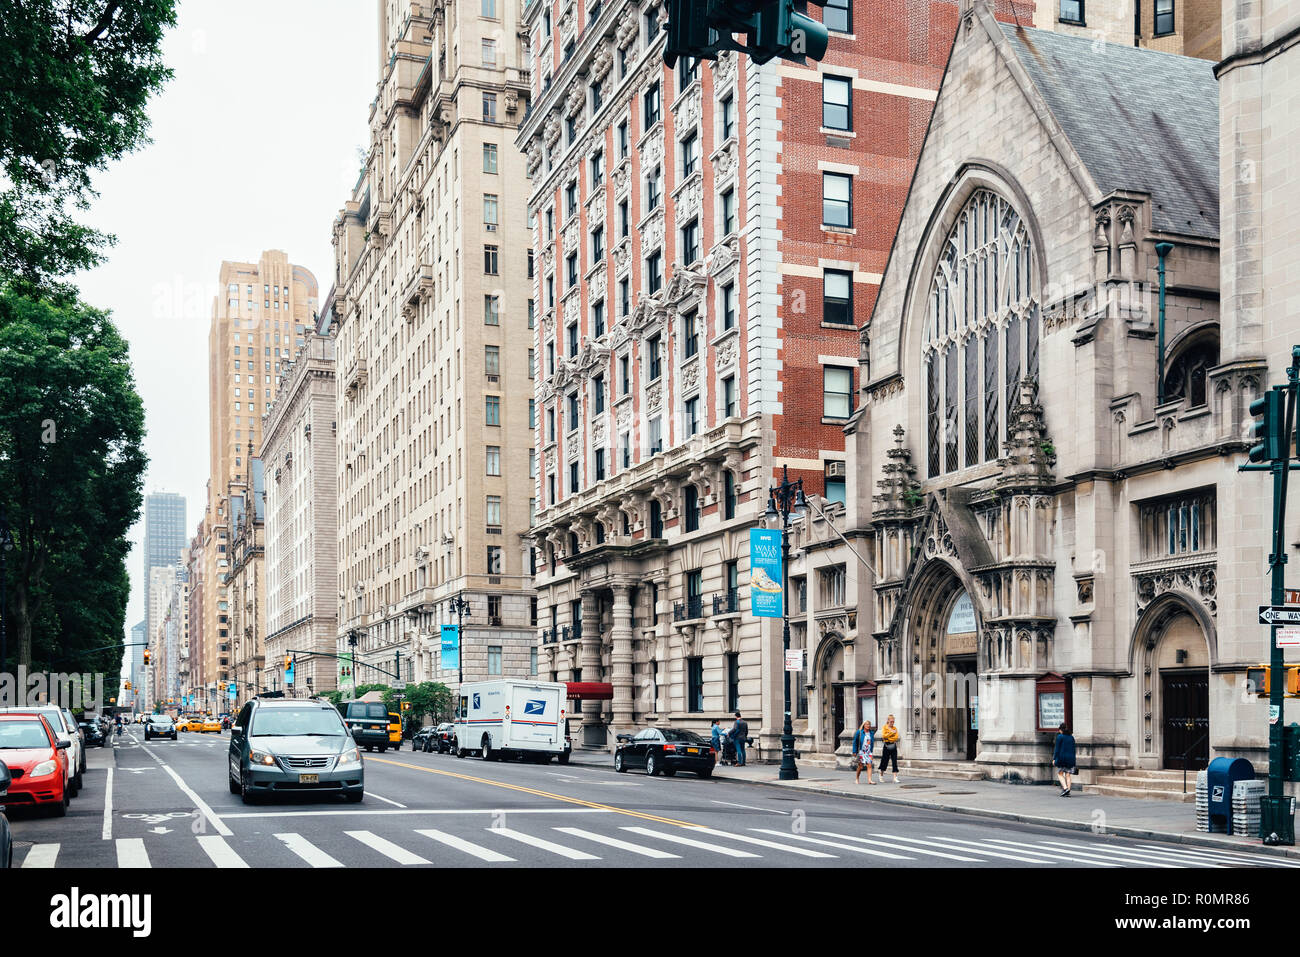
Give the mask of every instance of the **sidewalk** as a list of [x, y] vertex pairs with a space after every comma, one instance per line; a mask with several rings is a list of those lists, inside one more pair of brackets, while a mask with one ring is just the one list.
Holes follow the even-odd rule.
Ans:
[[[1017, 785], [986, 781], [953, 781], [900, 774], [900, 784], [867, 785], [865, 778], [856, 786], [852, 772], [808, 767], [800, 768], [800, 779], [792, 782], [779, 781], [777, 764], [751, 764], [741, 768], [719, 765], [712, 774], [714, 779], [954, 813], [966, 814], [1076, 830], [1085, 830], [1136, 838], [1157, 838], [1192, 845], [1261, 852], [1300, 860], [1300, 850], [1295, 847], [1266, 847], [1257, 839], [1196, 831], [1194, 805], [1167, 801], [1095, 795], [1077, 787], [1070, 798], [1063, 798], [1055, 785]], [[606, 752], [573, 752], [571, 764], [614, 771], [612, 757]]]

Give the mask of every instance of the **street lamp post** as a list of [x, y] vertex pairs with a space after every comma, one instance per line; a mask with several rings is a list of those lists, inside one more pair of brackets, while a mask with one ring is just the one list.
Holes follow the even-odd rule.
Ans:
[[[783, 589], [782, 602], [783, 634], [783, 651], [788, 653], [790, 646], [789, 608], [790, 591], [789, 560], [789, 528], [792, 511], [797, 518], [806, 514], [807, 505], [802, 486], [802, 479], [791, 482], [788, 477], [788, 467], [783, 466], [782, 483], [769, 489], [769, 501], [764, 517], [769, 524], [779, 519], [782, 536]], [[797, 780], [799, 776], [794, 756], [794, 738], [791, 713], [791, 679], [783, 653], [782, 666], [784, 673], [784, 720], [781, 741], [782, 757], [778, 775], [780, 780]]]
[[463, 656], [464, 652], [463, 631], [463, 615], [471, 610], [470, 604], [463, 599], [463, 592], [450, 600], [449, 609], [457, 614], [457, 650], [458, 672], [457, 703], [457, 715], [459, 711], [459, 706], [461, 695], [461, 688], [463, 684]]

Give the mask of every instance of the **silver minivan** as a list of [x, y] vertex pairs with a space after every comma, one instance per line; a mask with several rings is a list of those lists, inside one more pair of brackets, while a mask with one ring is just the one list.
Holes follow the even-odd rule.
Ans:
[[253, 803], [263, 796], [283, 792], [330, 792], [343, 794], [348, 801], [360, 802], [364, 794], [364, 770], [360, 750], [335, 707], [325, 700], [256, 698], [246, 703], [232, 726], [228, 758], [228, 774], [230, 793], [239, 794], [245, 803]]

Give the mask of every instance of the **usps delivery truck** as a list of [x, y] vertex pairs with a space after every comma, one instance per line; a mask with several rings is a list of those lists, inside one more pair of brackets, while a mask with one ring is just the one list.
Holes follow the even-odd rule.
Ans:
[[526, 760], [545, 763], [565, 752], [565, 728], [567, 689], [565, 684], [530, 680], [500, 679], [463, 684], [460, 711], [455, 722], [455, 752], [457, 756], [476, 755], [486, 760], [521, 757]]

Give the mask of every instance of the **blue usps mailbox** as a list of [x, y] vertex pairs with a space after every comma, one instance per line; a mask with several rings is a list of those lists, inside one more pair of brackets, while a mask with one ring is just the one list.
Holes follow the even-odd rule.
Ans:
[[1207, 770], [1207, 784], [1209, 803], [1209, 820], [1211, 832], [1232, 833], [1232, 798], [1234, 782], [1241, 780], [1254, 780], [1255, 774], [1253, 767], [1247, 759], [1219, 757], [1211, 761]]

